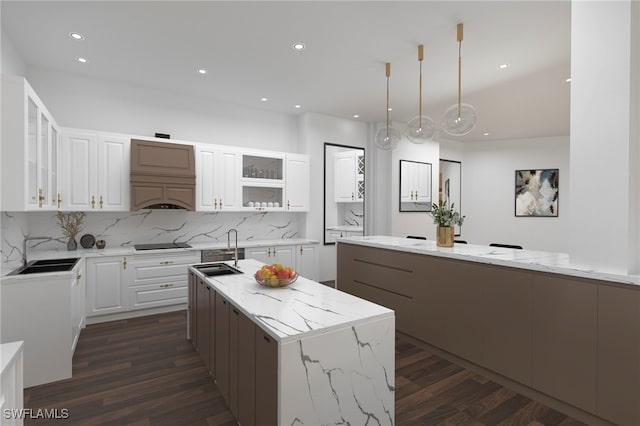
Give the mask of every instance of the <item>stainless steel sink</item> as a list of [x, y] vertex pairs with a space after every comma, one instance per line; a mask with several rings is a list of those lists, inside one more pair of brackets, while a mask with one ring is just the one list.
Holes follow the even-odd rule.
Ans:
[[25, 266], [15, 270], [8, 275], [21, 275], [52, 272], [63, 272], [72, 270], [80, 258], [64, 258], [62, 259], [50, 259], [31, 261]]
[[207, 263], [203, 264], [197, 264], [192, 266], [204, 275], [209, 277], [216, 276], [236, 274], [242, 274], [243, 272], [225, 263]]

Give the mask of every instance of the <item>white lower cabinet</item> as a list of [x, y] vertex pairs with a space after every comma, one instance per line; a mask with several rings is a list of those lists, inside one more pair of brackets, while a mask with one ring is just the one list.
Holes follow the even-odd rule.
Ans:
[[85, 327], [86, 309], [86, 273], [85, 260], [81, 259], [77, 268], [77, 272], [74, 274], [71, 286], [71, 319], [72, 341], [72, 352], [74, 352], [77, 345], [81, 329]]
[[136, 310], [164, 306], [187, 303], [187, 265], [201, 262], [199, 251], [179, 253], [135, 255], [132, 259], [129, 270], [130, 274], [129, 281], [129, 306], [131, 310]]
[[245, 248], [245, 258], [254, 259], [267, 264], [271, 264], [277, 262], [287, 266], [291, 266], [295, 268], [299, 275], [318, 281], [319, 253], [315, 244], [308, 244], [304, 245], [265, 246], [261, 247]]
[[318, 269], [319, 261], [319, 253], [315, 245], [298, 245], [296, 251], [296, 270], [300, 276], [316, 281], [319, 281], [319, 273]]
[[287, 266], [295, 266], [295, 246], [269, 246], [265, 247], [245, 248], [245, 258], [254, 259], [267, 264], [271, 264], [277, 262]]
[[128, 284], [126, 280], [126, 271], [131, 257], [123, 256], [92, 258], [87, 259], [87, 316], [94, 316], [124, 312], [129, 309], [128, 296]]

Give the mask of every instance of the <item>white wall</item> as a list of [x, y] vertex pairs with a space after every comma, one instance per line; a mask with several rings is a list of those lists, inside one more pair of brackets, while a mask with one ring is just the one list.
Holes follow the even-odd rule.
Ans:
[[[436, 228], [430, 215], [425, 212], [399, 212], [399, 187], [400, 181], [399, 160], [409, 160], [432, 164], [432, 180], [431, 197], [432, 201], [438, 199], [438, 184], [440, 149], [438, 142], [430, 141], [423, 144], [414, 144], [403, 136], [397, 148], [392, 152], [391, 169], [391, 200], [390, 204], [392, 225], [391, 235], [398, 236], [416, 235], [425, 236], [431, 240], [435, 239], [436, 233]], [[400, 127], [396, 124], [397, 130], [404, 131]]]
[[628, 0], [612, 2], [572, 2], [572, 38], [571, 51], [572, 71], [571, 94], [571, 207], [574, 212], [596, 211], [600, 214], [575, 214], [570, 224], [570, 255], [572, 264], [615, 273], [638, 273], [640, 252], [637, 238], [640, 212], [638, 204], [638, 168], [640, 164], [638, 157], [638, 117], [640, 108], [638, 64], [639, 58], [638, 43], [640, 20], [637, 2]]
[[11, 39], [2, 31], [1, 38], [1, 69], [2, 73], [17, 75], [25, 75], [27, 67], [25, 63], [15, 47]]
[[[488, 244], [493, 242], [522, 245], [526, 249], [568, 253], [569, 224], [571, 218], [569, 208], [570, 171], [569, 166], [569, 137], [551, 137], [547, 138], [470, 142], [465, 145], [464, 158], [462, 165], [463, 184], [462, 195], [463, 212], [466, 216], [461, 238], [472, 244]], [[515, 217], [515, 170], [526, 169], [550, 169], [559, 168], [559, 190], [558, 217]], [[598, 201], [594, 200], [587, 214], [593, 215], [598, 207]]]
[[[368, 134], [368, 127], [366, 123], [326, 116], [314, 113], [308, 113], [301, 116], [298, 124], [299, 128], [299, 142], [301, 152], [307, 153], [311, 159], [310, 182], [310, 210], [306, 215], [306, 237], [320, 241], [320, 281], [335, 280], [336, 272], [336, 249], [334, 245], [324, 246], [322, 242], [324, 237], [323, 218], [324, 172], [323, 168], [324, 142], [367, 148]], [[365, 177], [367, 186], [370, 181], [371, 171], [369, 165], [370, 150], [365, 148]], [[370, 220], [366, 217], [369, 211], [365, 210], [365, 224]], [[299, 223], [301, 230], [303, 225]]]
[[298, 152], [296, 116], [256, 109], [124, 83], [93, 78], [34, 67], [28, 67], [26, 78], [61, 126], [122, 133], [153, 136], [156, 132], [170, 134], [173, 139], [291, 152]]

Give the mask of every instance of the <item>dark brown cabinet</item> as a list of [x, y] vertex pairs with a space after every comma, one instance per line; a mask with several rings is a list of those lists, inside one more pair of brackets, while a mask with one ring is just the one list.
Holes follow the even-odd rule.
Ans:
[[229, 302], [217, 292], [215, 298], [215, 370], [215, 381], [227, 405], [230, 406], [230, 390], [229, 386], [230, 380], [230, 357], [229, 348], [230, 344], [229, 321]]
[[547, 274], [534, 274], [533, 294], [533, 387], [541, 391], [592, 413], [596, 413], [597, 330], [597, 286], [580, 280]]
[[597, 378], [598, 388], [598, 415], [620, 425], [640, 425], [640, 292], [634, 289], [619, 287], [611, 285], [600, 285], [598, 289], [598, 360], [598, 374]]
[[262, 330], [246, 315], [197, 275], [189, 272], [189, 324], [192, 340], [234, 417], [244, 426], [269, 426], [277, 424], [278, 408], [278, 342]]
[[580, 409], [620, 425], [640, 425], [640, 291], [637, 287], [597, 280], [529, 270], [343, 243], [339, 243], [337, 250], [337, 285], [339, 289], [395, 310], [398, 330]]
[[261, 329], [257, 329], [255, 335], [255, 415], [261, 425], [269, 426], [277, 424], [278, 390], [278, 346], [276, 341]]
[[[256, 361], [256, 352], [255, 339], [257, 327], [248, 317], [240, 312], [238, 323], [238, 414], [237, 418], [239, 423], [243, 426], [256, 426], [256, 420], [255, 407], [256, 399], [255, 387]], [[271, 368], [277, 371], [277, 365], [273, 365], [265, 368]]]
[[209, 319], [208, 329], [209, 355], [209, 370], [212, 378], [215, 378], [215, 359], [216, 351], [215, 332], [216, 314], [215, 316], [216, 308], [216, 293], [213, 289], [209, 288], [208, 295], [208, 305], [209, 311], [208, 315]]
[[208, 370], [210, 369], [209, 361], [209, 293], [210, 291], [208, 286], [202, 279], [198, 278], [197, 281], [197, 308], [196, 319], [197, 349], [201, 358]]
[[193, 272], [189, 272], [188, 279], [188, 305], [189, 325], [188, 323], [189, 331], [189, 338], [194, 346], [197, 347], [197, 333], [196, 329], [197, 323], [196, 316], [197, 318], [197, 277]]
[[238, 375], [239, 337], [239, 316], [240, 314], [237, 308], [230, 306], [229, 319], [229, 399], [228, 403], [230, 410], [235, 418], [238, 419], [238, 389], [239, 379]]

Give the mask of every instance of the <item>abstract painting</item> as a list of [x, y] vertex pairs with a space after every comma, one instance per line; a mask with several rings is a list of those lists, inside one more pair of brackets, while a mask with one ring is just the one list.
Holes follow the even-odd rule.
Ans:
[[530, 217], [558, 217], [559, 177], [559, 169], [539, 169], [537, 170], [516, 170], [515, 175], [515, 216], [521, 217], [525, 216]]

